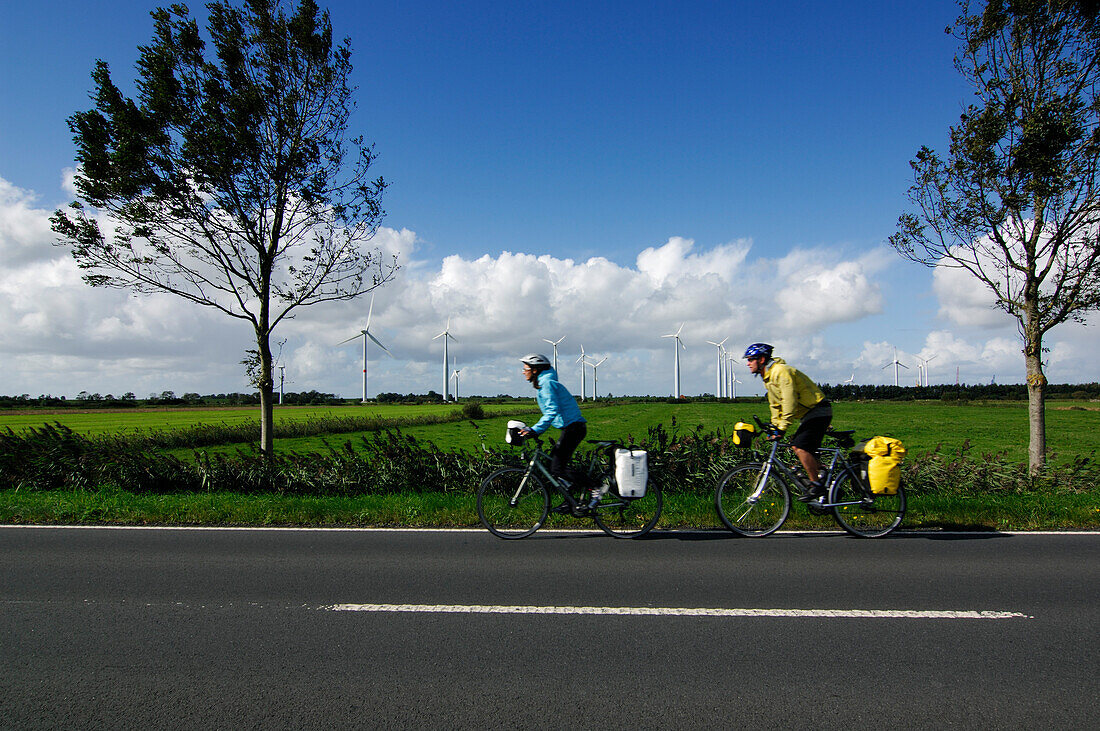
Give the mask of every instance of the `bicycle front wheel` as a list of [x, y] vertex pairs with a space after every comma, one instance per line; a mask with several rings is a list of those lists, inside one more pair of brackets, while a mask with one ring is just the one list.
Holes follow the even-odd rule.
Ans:
[[644, 497], [625, 498], [609, 492], [596, 507], [593, 517], [598, 526], [609, 535], [619, 538], [637, 538], [649, 532], [657, 523], [662, 511], [663, 500], [660, 488], [649, 480]]
[[521, 468], [505, 468], [495, 472], [482, 482], [477, 495], [477, 512], [484, 526], [496, 536], [507, 539], [523, 538], [537, 531], [545, 522], [549, 509], [549, 491], [541, 479]]
[[720, 482], [715, 494], [715, 505], [722, 523], [730, 530], [742, 536], [753, 537], [767, 536], [780, 528], [789, 514], [791, 503], [790, 495], [785, 483], [774, 471], [769, 472], [762, 485], [764, 465], [759, 462], [736, 468], [726, 473]]
[[903, 484], [899, 486], [895, 495], [873, 494], [862, 485], [858, 477], [849, 471], [846, 471], [835, 480], [830, 489], [828, 501], [834, 504], [832, 509], [835, 520], [845, 531], [854, 536], [871, 538], [885, 536], [897, 528], [904, 518], [906, 507], [906, 498]]

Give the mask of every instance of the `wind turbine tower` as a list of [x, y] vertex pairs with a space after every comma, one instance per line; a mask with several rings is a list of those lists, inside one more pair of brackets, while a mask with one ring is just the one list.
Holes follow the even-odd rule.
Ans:
[[898, 367], [909, 369], [907, 366], [899, 362], [897, 358], [896, 347], [894, 349], [894, 356], [892, 361], [883, 366], [884, 369], [894, 365], [894, 385], [899, 387], [899, 374]]
[[725, 395], [723, 386], [724, 382], [723, 374], [724, 348], [724, 344], [728, 337], [719, 342], [705, 341], [709, 344], [716, 346], [717, 352], [716, 387], [715, 396], [720, 398]]
[[448, 340], [456, 340], [449, 332], [450, 317], [448, 318], [446, 327], [443, 332], [432, 338], [433, 340], [443, 337], [443, 400], [445, 404], [449, 399], [449, 385], [450, 375], [448, 371], [448, 364], [449, 360], [448, 349]]
[[682, 347], [685, 351], [687, 346], [684, 346], [680, 338], [680, 334], [684, 326], [683, 322], [680, 327], [675, 333], [661, 336], [667, 338], [674, 338], [674, 383], [673, 396], [677, 399], [681, 398], [680, 377], [680, 364], [679, 351]]
[[459, 392], [459, 376], [461, 369], [457, 368], [456, 359], [453, 363], [452, 377], [455, 382], [455, 400], [456, 402], [460, 399]]
[[372, 297], [365, 327], [361, 330], [359, 334], [345, 340], [337, 345], [342, 345], [358, 338], [363, 337], [362, 350], [363, 367], [362, 372], [362, 403], [367, 403], [367, 347], [368, 339], [377, 345], [393, 359], [393, 355], [381, 342], [370, 333], [369, 329], [372, 317], [374, 297]]
[[580, 356], [576, 362], [580, 363], [581, 369], [581, 388], [580, 392], [582, 403], [585, 399], [586, 385], [586, 374], [585, 367], [588, 363], [584, 350], [583, 345], [580, 345]]
[[594, 401], [598, 400], [598, 386], [597, 367], [607, 360], [606, 356], [597, 362], [590, 363], [593, 369], [593, 391], [592, 393]]
[[558, 344], [564, 340], [566, 336], [563, 336], [556, 341], [552, 341], [544, 338], [543, 340], [548, 343], [552, 345], [553, 351], [553, 366], [556, 372], [557, 370], [557, 363], [558, 357], [557, 348]]

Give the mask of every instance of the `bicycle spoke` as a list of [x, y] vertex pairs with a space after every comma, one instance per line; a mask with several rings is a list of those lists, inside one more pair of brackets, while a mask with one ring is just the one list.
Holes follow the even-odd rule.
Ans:
[[497, 471], [484, 480], [477, 495], [477, 511], [482, 522], [489, 531], [502, 538], [522, 538], [538, 530], [546, 520], [549, 507], [549, 493], [542, 480], [534, 475], [527, 475], [526, 470], [515, 468], [508, 468]]
[[790, 495], [782, 480], [770, 472], [761, 486], [762, 465], [754, 464], [736, 468], [725, 475], [716, 490], [715, 503], [720, 518], [728, 529], [741, 535], [753, 537], [766, 536], [778, 529], [786, 519], [790, 509]]
[[635, 538], [645, 535], [655, 526], [660, 516], [663, 504], [663, 498], [659, 487], [650, 482], [644, 496], [636, 498], [623, 498], [609, 492], [596, 507], [593, 518], [599, 527], [610, 535], [620, 538]]
[[841, 527], [850, 534], [861, 537], [879, 537], [887, 535], [898, 527], [904, 518], [906, 503], [904, 487], [900, 485], [895, 495], [868, 495], [853, 473], [846, 472], [837, 479], [832, 488], [830, 496], [834, 518]]

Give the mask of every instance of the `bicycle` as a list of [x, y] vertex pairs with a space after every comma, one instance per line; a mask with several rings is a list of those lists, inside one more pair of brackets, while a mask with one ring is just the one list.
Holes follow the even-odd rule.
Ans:
[[[722, 523], [733, 532], [746, 537], [762, 537], [778, 531], [790, 514], [792, 488], [802, 492], [804, 480], [776, 456], [779, 448], [791, 445], [778, 439], [780, 432], [773, 424], [767, 424], [754, 417], [765, 433], [773, 437], [769, 454], [762, 462], [755, 462], [732, 469], [721, 478], [715, 494], [715, 505]], [[836, 431], [830, 428], [825, 434], [832, 444], [819, 450], [825, 470], [823, 480], [828, 492], [821, 500], [807, 503], [807, 508], [816, 515], [831, 514], [836, 522], [849, 534], [859, 537], [882, 537], [894, 531], [903, 521], [906, 510], [906, 497], [903, 484], [894, 495], [872, 493], [861, 464], [852, 461], [845, 453], [855, 445], [854, 430]]]
[[[477, 511], [482, 523], [494, 535], [507, 539], [518, 539], [531, 535], [543, 526], [550, 512], [551, 488], [563, 498], [563, 504], [554, 509], [555, 513], [592, 518], [605, 533], [617, 538], [635, 538], [645, 535], [656, 525], [661, 513], [663, 502], [660, 487], [651, 481], [647, 482], [644, 495], [637, 497], [620, 496], [611, 458], [615, 448], [625, 448], [621, 442], [613, 441], [587, 440], [595, 446], [588, 473], [596, 473], [605, 492], [592, 510], [587, 505], [587, 489], [583, 490], [580, 500], [573, 496], [569, 483], [552, 475], [549, 469], [551, 457], [543, 450], [540, 438], [530, 436], [531, 448], [524, 447], [523, 455], [527, 463], [526, 468], [508, 467], [497, 470], [482, 482], [477, 495]], [[600, 457], [606, 452], [606, 464]]]

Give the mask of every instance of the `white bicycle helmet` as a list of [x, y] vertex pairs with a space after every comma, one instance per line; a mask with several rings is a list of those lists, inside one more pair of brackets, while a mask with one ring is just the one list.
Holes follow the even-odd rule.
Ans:
[[521, 358], [522, 363], [532, 366], [547, 366], [551, 365], [551, 361], [544, 355], [536, 353], [530, 353]]

